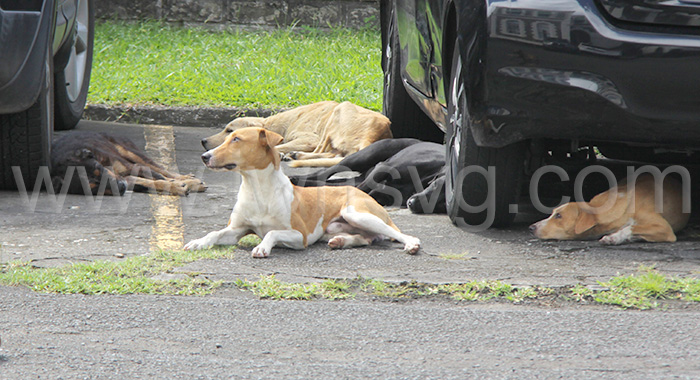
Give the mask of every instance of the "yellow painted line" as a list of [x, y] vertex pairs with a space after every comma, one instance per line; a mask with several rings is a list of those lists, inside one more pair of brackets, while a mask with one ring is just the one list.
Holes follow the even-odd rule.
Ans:
[[[182, 249], [184, 243], [184, 226], [182, 214], [181, 201], [179, 196], [149, 194], [150, 200], [150, 208], [155, 221], [152, 227], [150, 239], [150, 251]], [[168, 170], [177, 173], [179, 172], [176, 161], [173, 127], [169, 126], [162, 126], [146, 125], [144, 131], [146, 143], [145, 149], [147, 154], [156, 162]]]

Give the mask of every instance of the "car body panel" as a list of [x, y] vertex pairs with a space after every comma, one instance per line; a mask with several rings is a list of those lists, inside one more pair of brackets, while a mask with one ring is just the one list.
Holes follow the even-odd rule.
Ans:
[[[49, 50], [51, 34], [55, 12], [55, 4], [53, 0], [44, 0], [41, 12], [33, 11], [0, 10], [0, 58], [3, 63], [3, 67], [0, 71], [0, 114], [19, 112], [28, 109], [36, 100], [44, 85], [43, 80], [46, 67], [46, 55]], [[17, 41], [22, 41], [23, 46], [18, 46]]]
[[600, 0], [601, 6], [609, 16], [616, 20], [634, 23], [654, 25], [661, 25], [684, 26], [694, 28], [700, 27], [700, 1], [694, 0]]
[[[418, 25], [411, 31], [410, 22], [404, 21], [399, 33], [404, 81], [413, 99], [443, 130], [448, 121], [445, 102], [445, 76], [449, 76], [445, 54], [446, 38], [456, 39], [468, 76], [469, 106], [474, 137], [479, 145], [497, 147], [532, 138], [547, 138], [648, 145], [666, 145], [691, 148], [700, 143], [700, 61], [700, 38], [685, 27], [668, 27], [652, 32], [613, 23], [607, 13], [594, 0], [440, 1], [427, 2], [419, 0], [395, 0], [394, 8], [397, 19], [415, 20]], [[456, 33], [445, 28], [447, 16], [452, 10], [456, 15]], [[401, 14], [411, 12], [409, 17]]]

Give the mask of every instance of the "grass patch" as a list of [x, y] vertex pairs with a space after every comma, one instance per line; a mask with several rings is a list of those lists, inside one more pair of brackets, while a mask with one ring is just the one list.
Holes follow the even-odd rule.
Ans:
[[269, 276], [261, 276], [260, 280], [252, 282], [240, 279], [234, 283], [240, 288], [249, 290], [259, 297], [278, 300], [309, 300], [318, 298], [334, 300], [351, 298], [355, 295], [349, 292], [350, 285], [344, 281], [327, 280], [320, 283], [287, 283], [277, 280], [274, 275]]
[[599, 303], [615, 305], [623, 308], [650, 309], [659, 307], [659, 301], [672, 299], [695, 302], [700, 302], [700, 280], [695, 278], [677, 278], [661, 274], [653, 268], [642, 266], [636, 274], [615, 277], [608, 281], [599, 284], [608, 289], [597, 293], [585, 294], [581, 296], [590, 298]]
[[194, 273], [183, 278], [165, 281], [152, 278], [162, 273], [171, 273], [173, 269], [200, 259], [212, 259], [232, 256], [232, 250], [227, 248], [215, 248], [201, 251], [162, 251], [114, 262], [108, 261], [98, 261], [55, 268], [37, 268], [28, 263], [17, 262], [0, 265], [0, 285], [24, 286], [39, 292], [72, 294], [76, 293], [89, 294], [129, 294], [133, 293], [154, 294], [200, 295], [210, 293], [222, 284], [198, 278]]
[[239, 240], [238, 245], [238, 247], [245, 248], [253, 248], [260, 244], [263, 241], [260, 237], [255, 234], [248, 234]]
[[414, 282], [404, 283], [392, 283], [374, 279], [359, 278], [352, 280], [327, 280], [321, 283], [304, 284], [300, 283], [287, 283], [277, 280], [274, 276], [261, 276], [260, 280], [255, 281], [241, 280], [236, 281], [235, 285], [240, 288], [252, 291], [257, 297], [279, 300], [345, 299], [357, 296], [374, 297], [390, 300], [401, 299], [410, 299], [434, 296], [447, 296], [455, 300], [464, 301], [485, 301], [493, 299], [501, 299], [516, 303], [521, 302], [526, 299], [550, 294], [554, 291], [548, 288], [530, 287], [517, 288], [511, 285], [498, 281], [475, 281], [463, 284], [456, 284], [434, 285]]
[[438, 293], [445, 294], [453, 299], [463, 301], [485, 301], [493, 299], [504, 299], [516, 303], [522, 302], [526, 299], [536, 298], [542, 295], [552, 294], [553, 290], [549, 288], [539, 287], [518, 287], [499, 281], [471, 281], [471, 282], [460, 284], [454, 284], [438, 285], [437, 288]]
[[460, 254], [453, 253], [441, 254], [440, 253], [439, 257], [444, 260], [467, 260], [471, 259], [471, 257], [468, 252], [464, 252]]
[[[684, 302], [700, 302], [700, 278], [677, 278], [664, 275], [650, 267], [641, 267], [636, 274], [614, 277], [609, 282], [600, 282], [601, 292], [581, 285], [555, 289], [537, 286], [518, 287], [501, 281], [474, 281], [458, 284], [393, 283], [375, 279], [327, 280], [317, 283], [289, 283], [280, 281], [273, 276], [261, 276], [258, 281], [238, 280], [233, 284], [239, 288], [250, 291], [260, 298], [280, 300], [312, 300], [317, 299], [340, 300], [359, 296], [387, 300], [417, 299], [429, 297], [449, 299], [462, 302], [480, 302], [495, 301], [521, 303], [530, 300], [561, 300], [566, 302], [607, 304], [626, 309], [651, 309], [667, 307], [663, 300], [674, 300]], [[154, 278], [161, 274], [172, 274], [174, 269], [195, 261], [205, 259], [232, 258], [234, 247], [217, 247], [213, 249], [196, 251], [162, 251], [114, 262], [104, 261], [77, 264], [56, 268], [37, 268], [28, 263], [17, 262], [0, 264], [0, 285], [25, 286], [37, 292], [73, 294], [130, 294], [134, 293], [149, 294], [202, 295], [211, 293], [223, 284], [198, 277], [196, 273], [176, 273], [184, 275], [171, 280]], [[249, 244], [257, 245], [260, 239], [251, 235]]]
[[359, 296], [390, 300], [413, 299], [429, 297], [443, 297], [462, 302], [477, 302], [498, 301], [518, 304], [530, 300], [546, 300], [546, 303], [558, 299], [562, 302], [607, 304], [627, 309], [651, 309], [660, 307], [658, 300], [664, 299], [688, 302], [700, 302], [700, 280], [693, 278], [673, 278], [659, 273], [652, 268], [642, 267], [637, 274], [614, 277], [608, 282], [600, 283], [602, 291], [595, 291], [582, 285], [578, 285], [556, 289], [539, 286], [529, 286], [519, 287], [499, 281], [474, 281], [458, 284], [448, 284], [436, 285], [413, 282], [405, 283], [392, 283], [374, 279], [334, 280], [316, 284], [284, 283], [273, 277], [262, 277], [257, 281], [238, 280], [235, 285], [243, 289], [249, 290], [261, 298], [285, 300], [342, 299]]
[[380, 110], [382, 89], [381, 46], [379, 31], [369, 29], [361, 30], [341, 29], [323, 30], [305, 27], [293, 27], [267, 31], [241, 31], [215, 32], [197, 28], [184, 28], [151, 21], [135, 23], [105, 21], [97, 24], [95, 34], [95, 49], [89, 102], [112, 105], [125, 104], [150, 104], [172, 106], [232, 106], [244, 108], [288, 108], [323, 100], [350, 101], [369, 109]]

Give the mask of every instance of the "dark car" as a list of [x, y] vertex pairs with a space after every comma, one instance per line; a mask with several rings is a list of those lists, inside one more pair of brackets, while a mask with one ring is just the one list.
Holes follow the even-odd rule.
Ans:
[[381, 2], [384, 82], [384, 112], [392, 121], [394, 136], [442, 141], [444, 131], [447, 153], [446, 193], [448, 213], [453, 221], [476, 225], [506, 226], [511, 223], [526, 170], [541, 165], [545, 157], [575, 155], [584, 148], [595, 147], [608, 158], [652, 160], [661, 151], [690, 154], [700, 147], [700, 0], [492, 0], [395, 0]]
[[16, 189], [15, 173], [18, 169], [26, 188], [32, 189], [41, 167], [48, 168], [50, 159], [50, 145], [53, 129], [72, 129], [81, 118], [86, 102], [92, 62], [94, 31], [94, 13], [92, 0], [0, 0], [0, 189]]

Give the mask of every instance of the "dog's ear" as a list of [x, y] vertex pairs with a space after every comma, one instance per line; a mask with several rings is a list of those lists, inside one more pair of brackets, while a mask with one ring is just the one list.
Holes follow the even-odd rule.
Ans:
[[579, 213], [574, 227], [574, 232], [576, 235], [580, 235], [584, 233], [594, 227], [598, 224], [594, 214], [584, 211], [586, 210], [579, 209]]
[[52, 179], [52, 186], [55, 194], [57, 194], [61, 191], [63, 183], [63, 178], [62, 178], [58, 176], [53, 176]]
[[611, 191], [599, 194], [592, 199], [588, 204], [592, 213], [596, 214], [596, 218], [600, 224], [608, 224], [622, 218], [630, 205], [630, 202], [627, 197], [627, 193], [621, 193], [618, 191], [609, 190]]
[[261, 129], [259, 135], [259, 139], [262, 146], [269, 147], [273, 147], [279, 144], [283, 140], [282, 136], [274, 132], [265, 130], [266, 129]]
[[94, 158], [94, 155], [92, 151], [88, 149], [79, 149], [74, 152], [74, 154], [75, 156], [81, 159], [87, 159]]
[[262, 128], [259, 133], [259, 140], [261, 145], [268, 151], [272, 154], [272, 158], [275, 169], [279, 169], [281, 160], [280, 156], [276, 149], [272, 149], [277, 145], [283, 140], [282, 136], [274, 132], [268, 131]]

